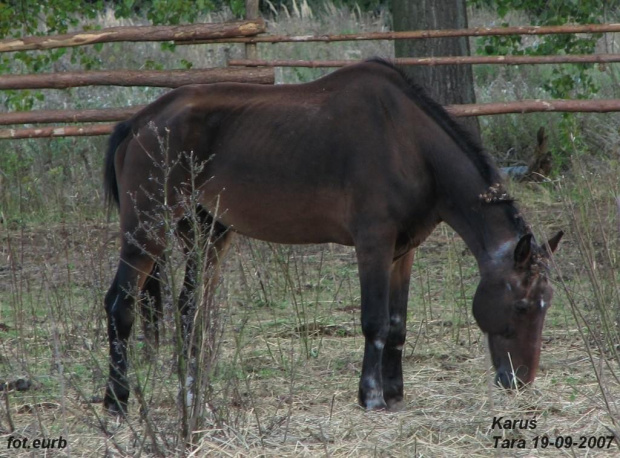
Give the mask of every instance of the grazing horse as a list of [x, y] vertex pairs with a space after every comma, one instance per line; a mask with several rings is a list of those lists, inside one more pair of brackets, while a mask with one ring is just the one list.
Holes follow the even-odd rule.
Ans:
[[[288, 244], [335, 243], [355, 247], [361, 291], [361, 326], [365, 341], [358, 402], [368, 410], [399, 408], [403, 402], [402, 352], [405, 339], [409, 283], [414, 251], [443, 220], [462, 237], [478, 262], [481, 279], [473, 301], [473, 313], [482, 331], [487, 334], [497, 383], [507, 388], [532, 382], [538, 368], [544, 317], [551, 303], [552, 291], [548, 276], [548, 260], [562, 236], [561, 232], [540, 246], [504, 188], [499, 172], [482, 150], [443, 109], [390, 63], [377, 59], [343, 68], [307, 84], [270, 86], [227, 83], [183, 86], [166, 94], [117, 127], [111, 137], [105, 165], [105, 187], [109, 202], [119, 206], [122, 238], [119, 267], [105, 299], [110, 347], [110, 371], [104, 403], [110, 412], [125, 413], [129, 395], [126, 344], [134, 319], [133, 304], [136, 297], [157, 290], [158, 261], [163, 254], [166, 224], [150, 224], [148, 231], [141, 222], [163, 220], [167, 210], [179, 224], [178, 233], [190, 246], [193, 237], [184, 217], [191, 207], [184, 203], [191, 194], [199, 207], [211, 243], [205, 255], [209, 266], [216, 267], [234, 232], [263, 241]], [[190, 312], [193, 266], [188, 266], [180, 303], [183, 315]]]

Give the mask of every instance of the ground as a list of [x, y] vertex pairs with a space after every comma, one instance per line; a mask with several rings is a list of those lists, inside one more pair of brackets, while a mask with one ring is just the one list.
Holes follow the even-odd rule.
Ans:
[[[209, 400], [202, 423], [193, 436], [195, 456], [558, 456], [611, 456], [618, 452], [618, 443], [607, 438], [618, 433], [618, 401], [620, 394], [617, 362], [598, 340], [601, 335], [573, 317], [571, 297], [591, 325], [598, 323], [580, 275], [578, 240], [568, 234], [557, 257], [563, 282], [556, 271], [556, 299], [545, 328], [540, 372], [533, 387], [514, 393], [494, 387], [483, 337], [470, 314], [470, 301], [478, 279], [474, 261], [460, 239], [448, 228], [442, 225], [418, 251], [413, 271], [404, 368], [406, 405], [402, 412], [365, 412], [355, 402], [363, 347], [360, 329], [355, 258], [352, 249], [337, 246], [285, 247], [237, 239], [226, 262], [218, 296], [222, 333], [216, 335], [217, 354], [207, 389]], [[22, 379], [32, 382], [28, 390], [5, 393], [0, 422], [0, 456], [17, 456], [28, 453], [15, 439], [66, 439], [67, 447], [53, 450], [53, 456], [124, 456], [180, 454], [176, 372], [172, 304], [167, 304], [165, 328], [160, 351], [151, 359], [143, 349], [148, 346], [139, 324], [133, 328], [131, 381], [134, 386], [128, 420], [120, 422], [104, 414], [100, 401], [105, 387], [107, 343], [102, 299], [117, 263], [117, 223], [84, 219], [78, 223], [4, 226], [0, 270], [0, 341], [2, 346], [1, 373], [7, 381]], [[550, 234], [563, 217], [554, 201], [542, 213], [532, 209], [534, 221]], [[178, 272], [180, 259], [174, 259], [171, 272]], [[135, 394], [137, 385], [141, 386], [141, 402]]]

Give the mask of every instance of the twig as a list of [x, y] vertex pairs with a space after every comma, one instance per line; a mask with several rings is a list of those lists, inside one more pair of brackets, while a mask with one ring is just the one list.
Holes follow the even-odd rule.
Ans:
[[15, 430], [15, 428], [13, 420], [11, 414], [10, 409], [10, 405], [8, 389], [8, 383], [5, 383], [4, 391], [5, 405], [6, 410], [7, 414], [7, 418], [9, 425], [10, 431], [8, 432], [13, 433]]

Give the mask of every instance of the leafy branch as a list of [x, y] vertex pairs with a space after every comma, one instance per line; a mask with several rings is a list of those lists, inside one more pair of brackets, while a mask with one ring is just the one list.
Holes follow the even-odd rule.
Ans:
[[[15, 38], [59, 34], [63, 34], [79, 27], [84, 30], [91, 30], [101, 28], [94, 23], [99, 14], [112, 7], [116, 18], [124, 18], [142, 16], [154, 25], [173, 25], [193, 22], [198, 17], [213, 9], [215, 4], [209, 0], [78, 0], [48, 0], [44, 2], [17, 0], [0, 1], [0, 37]], [[96, 54], [102, 49], [101, 44], [87, 47], [64, 48], [32, 52], [14, 52], [0, 55], [0, 74], [40, 73], [58, 71], [58, 63], [63, 56], [67, 55], [71, 64], [85, 70], [101, 68], [103, 63]], [[37, 103], [45, 99], [42, 91], [5, 91], [0, 100], [6, 109], [19, 111], [32, 109]], [[162, 43], [162, 51], [174, 51], [174, 45], [170, 43]], [[182, 65], [187, 68], [191, 68], [191, 62], [183, 61]], [[239, 0], [228, 0], [233, 4]]]
[[[556, 26], [570, 23], [583, 24], [600, 23], [601, 2], [597, 0], [568, 1], [564, 0], [548, 0], [544, 2], [537, 0], [469, 0], [472, 6], [494, 9], [503, 21], [510, 11], [524, 12], [532, 25], [543, 26]], [[594, 52], [601, 34], [594, 34], [587, 36], [572, 34], [543, 35], [530, 43], [525, 43], [522, 36], [482, 37], [477, 40], [477, 53], [484, 55], [541, 55], [564, 54], [590, 54]], [[593, 79], [589, 71], [594, 64], [572, 64], [554, 67], [549, 78], [543, 87], [553, 98], [584, 98], [598, 92], [600, 88]], [[508, 22], [504, 21], [502, 26], [510, 26]]]

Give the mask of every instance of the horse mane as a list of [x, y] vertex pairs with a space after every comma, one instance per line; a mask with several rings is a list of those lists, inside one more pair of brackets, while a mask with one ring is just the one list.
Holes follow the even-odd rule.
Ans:
[[[515, 204], [514, 198], [504, 191], [502, 176], [490, 156], [473, 136], [471, 132], [465, 128], [447, 112], [443, 106], [429, 96], [426, 91], [399, 67], [387, 60], [380, 58], [371, 58], [367, 62], [380, 64], [398, 73], [408, 86], [407, 96], [440, 126], [460, 148], [474, 165], [488, 185], [487, 191], [479, 196], [482, 205], [488, 205], [509, 204], [505, 206], [506, 211], [513, 220], [520, 231], [525, 234], [531, 233], [531, 229], [524, 220]], [[488, 198], [489, 192], [497, 188], [503, 191], [501, 198]]]
[[383, 65], [397, 72], [408, 85], [407, 95], [411, 99], [444, 130], [461, 149], [475, 166], [489, 186], [502, 181], [499, 172], [489, 156], [478, 142], [472, 135], [470, 131], [465, 128], [448, 113], [443, 106], [430, 97], [422, 87], [412, 80], [410, 76], [406, 74], [404, 70], [387, 60], [379, 58], [373, 58], [366, 61]]

